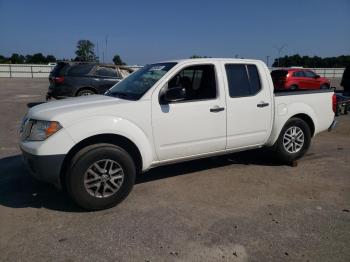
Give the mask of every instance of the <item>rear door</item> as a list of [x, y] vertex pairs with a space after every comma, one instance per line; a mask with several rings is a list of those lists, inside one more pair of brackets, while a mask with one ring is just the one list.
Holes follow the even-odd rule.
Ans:
[[293, 72], [290, 81], [291, 79], [291, 85], [296, 85], [300, 88], [302, 88], [306, 85], [305, 78], [303, 71], [296, 71], [294, 72]]
[[242, 147], [263, 145], [268, 138], [271, 131], [272, 124], [273, 100], [272, 87], [270, 87], [270, 83], [267, 78], [268, 74], [262, 65], [251, 64], [227, 63], [224, 66], [226, 84], [227, 114], [227, 149], [242, 148]]
[[95, 70], [94, 76], [93, 79], [93, 86], [97, 89], [100, 94], [102, 94], [108, 90], [110, 88], [121, 80], [121, 77], [117, 71], [115, 67], [98, 66]]
[[67, 92], [71, 90], [70, 94], [74, 96], [79, 89], [82, 88], [90, 87], [91, 85], [91, 76], [90, 74], [94, 67], [94, 64], [90, 63], [79, 63], [71, 65], [67, 71], [64, 81], [64, 87], [63, 87]]

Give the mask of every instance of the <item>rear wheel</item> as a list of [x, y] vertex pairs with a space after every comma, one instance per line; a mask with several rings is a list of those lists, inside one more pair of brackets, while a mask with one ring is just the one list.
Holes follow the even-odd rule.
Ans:
[[320, 89], [329, 89], [329, 86], [326, 84], [322, 84], [320, 87]]
[[109, 208], [116, 205], [126, 198], [131, 191], [135, 182], [136, 172], [134, 162], [130, 155], [123, 149], [117, 146], [108, 144], [97, 144], [83, 149], [73, 158], [66, 181], [67, 186], [67, 190], [72, 199], [81, 207], [88, 210], [99, 210]]
[[282, 130], [280, 134], [278, 139], [275, 144], [275, 152], [278, 159], [285, 163], [289, 163], [302, 157], [307, 151], [310, 145], [311, 141], [311, 134], [310, 129], [307, 123], [303, 120], [299, 118], [291, 118], [285, 125]]
[[296, 85], [292, 85], [288, 88], [291, 90], [298, 90], [299, 87]]
[[83, 90], [78, 91], [76, 95], [77, 96], [86, 96], [95, 94], [95, 92], [91, 90], [87, 89], [83, 89]]

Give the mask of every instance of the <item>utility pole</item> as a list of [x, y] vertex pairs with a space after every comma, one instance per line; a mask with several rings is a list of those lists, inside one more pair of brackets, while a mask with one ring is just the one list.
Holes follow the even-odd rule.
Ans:
[[269, 57], [271, 56], [266, 56], [266, 62], [268, 68], [269, 66]]
[[96, 50], [98, 61], [99, 59], [99, 51], [98, 40], [96, 43]]
[[107, 59], [107, 54], [108, 40], [108, 34], [106, 34], [105, 39], [105, 49], [106, 61]]
[[275, 47], [277, 49], [278, 55], [277, 60], [278, 58], [277, 64], [278, 62], [278, 67], [280, 67], [280, 56], [282, 51], [287, 45], [288, 44], [283, 44], [283, 45]]

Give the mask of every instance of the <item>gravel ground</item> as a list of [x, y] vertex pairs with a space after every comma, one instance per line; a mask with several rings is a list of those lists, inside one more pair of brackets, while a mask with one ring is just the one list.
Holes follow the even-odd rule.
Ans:
[[17, 132], [21, 117], [25, 114], [28, 105], [43, 101], [48, 84], [47, 79], [0, 79], [0, 247], [1, 261], [215, 261], [350, 261], [350, 116], [342, 116], [336, 129], [332, 133], [325, 132], [316, 137], [309, 152], [295, 167], [283, 166], [271, 160], [263, 151], [259, 150], [156, 168], [138, 177], [136, 186], [128, 198], [115, 208], [98, 212], [85, 212], [77, 207], [61, 192], [48, 185], [36, 181], [30, 177], [22, 164], [17, 143]]

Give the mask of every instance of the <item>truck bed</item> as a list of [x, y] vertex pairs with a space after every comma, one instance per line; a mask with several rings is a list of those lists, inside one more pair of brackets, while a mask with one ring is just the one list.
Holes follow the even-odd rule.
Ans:
[[298, 95], [312, 94], [321, 93], [333, 93], [335, 92], [331, 89], [316, 89], [314, 90], [274, 90], [274, 95], [277, 96], [281, 96]]
[[271, 136], [267, 144], [272, 145], [277, 139], [284, 125], [292, 116], [305, 117], [305, 120], [311, 124], [312, 128], [312, 134], [313, 136], [320, 132], [327, 130], [334, 120], [334, 113], [332, 105], [334, 91], [330, 89], [314, 90], [274, 91], [274, 116], [275, 122], [272, 129]]

